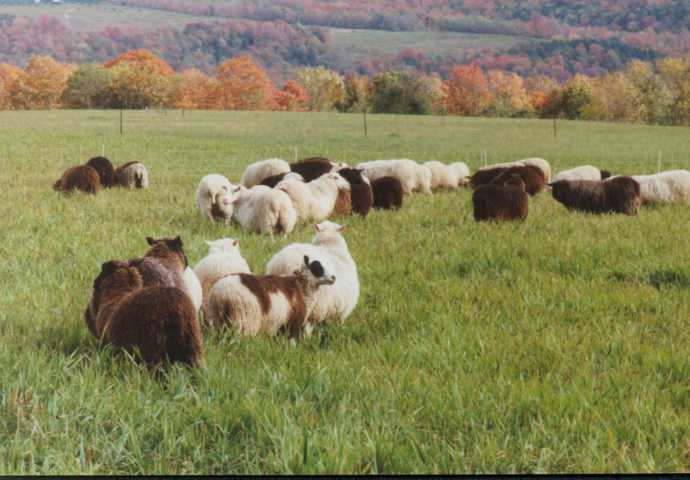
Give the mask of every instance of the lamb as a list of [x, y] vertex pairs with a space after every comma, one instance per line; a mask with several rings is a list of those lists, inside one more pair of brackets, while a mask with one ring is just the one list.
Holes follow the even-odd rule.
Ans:
[[325, 221], [315, 226], [317, 233], [311, 244], [297, 243], [289, 245], [276, 254], [267, 265], [267, 273], [274, 275], [284, 275], [289, 274], [299, 268], [301, 260], [305, 255], [319, 260], [327, 270], [333, 272], [338, 279], [337, 285], [323, 287], [315, 295], [315, 304], [309, 318], [311, 324], [326, 322], [337, 320], [341, 323], [351, 314], [358, 302], [360, 287], [356, 265], [348, 249], [348, 245], [342, 235], [346, 227], [329, 221]]
[[136, 161], [132, 161], [126, 163], [115, 169], [113, 177], [114, 179], [114, 185], [118, 185], [130, 189], [138, 188], [139, 189], [148, 188], [149, 184], [148, 171], [143, 163]]
[[209, 247], [208, 255], [196, 264], [194, 268], [194, 272], [201, 284], [202, 294], [203, 299], [202, 306], [205, 316], [208, 316], [208, 299], [210, 291], [214, 284], [219, 280], [230, 275], [240, 273], [246, 273], [250, 275], [251, 271], [246, 261], [241, 255], [239, 246], [240, 241], [229, 238], [222, 239], [206, 243]]
[[562, 180], [549, 184], [552, 188], [552, 196], [559, 202], [568, 208], [596, 214], [605, 213], [621, 213], [629, 215], [638, 214], [641, 203], [640, 185], [631, 177], [622, 176], [604, 181], [596, 181], [584, 180], [574, 181]]
[[301, 175], [304, 179], [305, 182], [310, 182], [333, 171], [336, 166], [329, 160], [322, 157], [312, 157], [290, 164], [290, 170]]
[[284, 160], [277, 158], [270, 159], [256, 162], [247, 167], [240, 181], [243, 186], [247, 188], [251, 188], [260, 184], [266, 178], [284, 173], [290, 172], [290, 165]]
[[396, 177], [385, 176], [371, 182], [373, 197], [373, 204], [374, 208], [383, 209], [398, 209], [402, 207], [404, 194], [402, 183]]
[[267, 233], [273, 236], [274, 232], [288, 234], [292, 232], [297, 222], [298, 215], [288, 194], [281, 190], [258, 185], [248, 189], [241, 185], [232, 188], [232, 192], [224, 197], [224, 202], [229, 201], [232, 209], [232, 219], [246, 231], [256, 233]]
[[553, 177], [553, 182], [564, 180], [592, 180], [594, 181], [603, 180], [610, 177], [610, 172], [602, 171], [595, 167], [590, 165], [587, 165], [581, 166], [559, 172]]
[[472, 198], [475, 221], [488, 221], [492, 220], [503, 221], [508, 221], [523, 220], [527, 218], [528, 212], [528, 196], [525, 187], [525, 183], [519, 175], [513, 174], [503, 178], [501, 182], [491, 183], [480, 186], [473, 193]]
[[229, 223], [232, 217], [232, 209], [227, 196], [234, 188], [227, 178], [218, 174], [211, 174], [203, 177], [198, 186], [196, 194], [196, 198], [197, 206], [204, 216], [213, 222], [218, 219], [224, 220], [225, 224]]
[[363, 174], [372, 182], [385, 176], [391, 176], [397, 178], [402, 185], [404, 194], [407, 195], [413, 192], [419, 192], [431, 194], [432, 174], [428, 167], [423, 166], [412, 160], [406, 159], [400, 159], [398, 160], [379, 160], [360, 163], [356, 168], [363, 170]]
[[167, 360], [171, 363], [180, 362], [192, 367], [202, 364], [203, 346], [200, 328], [194, 306], [186, 293], [175, 287], [146, 287], [139, 271], [125, 262], [111, 261], [103, 264], [100, 273], [94, 282], [92, 296], [84, 315], [85, 322], [93, 336], [101, 341], [132, 353], [138, 351], [145, 363], [153, 367], [161, 367]]
[[549, 163], [545, 160], [541, 158], [536, 157], [510, 162], [500, 163], [492, 165], [485, 166], [480, 168], [479, 171], [492, 169], [497, 168], [508, 168], [518, 166], [523, 166], [530, 165], [534, 166], [538, 168], [543, 172], [547, 182], [550, 181], [551, 175], [551, 168]]
[[366, 217], [373, 206], [373, 191], [369, 180], [363, 175], [361, 170], [349, 168], [342, 168], [337, 173], [350, 183], [350, 195], [351, 211], [356, 214]]
[[480, 170], [476, 172], [470, 179], [470, 183], [473, 189], [491, 183], [502, 183], [504, 179], [511, 175], [516, 175], [520, 176], [525, 184], [527, 193], [532, 196], [544, 190], [546, 183], [546, 179], [541, 169], [531, 165], [523, 166], [497, 167], [492, 169]]
[[98, 172], [99, 178], [101, 185], [105, 188], [109, 188], [113, 186], [114, 178], [114, 171], [113, 166], [109, 159], [105, 157], [101, 156], [97, 156], [90, 159], [85, 165], [94, 168]]
[[428, 161], [422, 165], [426, 167], [431, 171], [432, 176], [431, 185], [431, 190], [444, 189], [453, 190], [458, 188], [464, 181], [465, 178], [469, 176], [469, 169], [464, 163], [458, 162], [451, 165], [447, 165], [437, 161]]
[[335, 284], [336, 278], [319, 260], [312, 260], [305, 255], [299, 267], [286, 276], [275, 275], [255, 276], [248, 274], [240, 274], [228, 276], [218, 281], [211, 290], [209, 297], [209, 313], [207, 321], [211, 327], [218, 328], [228, 325], [232, 326], [241, 337], [255, 336], [262, 332], [272, 336], [277, 334], [282, 328], [287, 328], [291, 338], [299, 337], [302, 332], [308, 337], [311, 333], [312, 327], [309, 321], [310, 315], [315, 303], [315, 296], [322, 286], [329, 286]]
[[673, 170], [650, 175], [631, 176], [640, 186], [640, 192], [642, 204], [664, 204], [679, 203], [690, 204], [690, 172], [686, 170]]
[[283, 192], [288, 195], [297, 214], [298, 220], [301, 222], [311, 219], [317, 222], [327, 219], [334, 211], [341, 191], [350, 189], [349, 183], [337, 173], [333, 172], [322, 176], [310, 182], [306, 183], [296, 180], [284, 180], [276, 186], [275, 190]]
[[53, 186], [54, 190], [65, 193], [69, 193], [75, 190], [90, 194], [96, 194], [100, 191], [102, 186], [100, 180], [99, 174], [93, 167], [84, 165], [72, 167], [65, 171], [62, 176]]
[[271, 188], [276, 188], [277, 184], [284, 180], [296, 180], [304, 182], [303, 178], [300, 174], [292, 172], [286, 172], [288, 173], [283, 173], [269, 177], [263, 180], [260, 184], [261, 185], [267, 186]]

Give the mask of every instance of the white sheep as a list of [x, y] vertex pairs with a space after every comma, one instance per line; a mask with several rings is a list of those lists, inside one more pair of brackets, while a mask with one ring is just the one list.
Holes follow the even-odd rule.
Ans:
[[273, 236], [274, 232], [288, 234], [292, 232], [297, 222], [297, 213], [289, 196], [284, 191], [260, 185], [248, 189], [240, 185], [231, 188], [231, 192], [224, 198], [224, 202], [229, 200], [232, 211], [232, 218], [243, 230], [254, 233], [267, 233]]
[[288, 162], [282, 159], [274, 158], [256, 162], [249, 165], [241, 178], [240, 183], [247, 188], [250, 188], [259, 184], [265, 179], [272, 176], [286, 173], [291, 171]]
[[315, 296], [322, 286], [335, 284], [337, 277], [318, 260], [304, 256], [299, 266], [288, 275], [274, 275], [256, 276], [248, 274], [240, 274], [228, 276], [218, 281], [211, 290], [209, 297], [207, 322], [211, 327], [218, 328], [228, 325], [232, 326], [241, 337], [255, 336], [262, 332], [272, 336], [278, 333], [283, 327], [287, 328], [291, 337], [298, 337], [303, 331], [308, 337], [311, 333], [312, 327], [309, 321], [310, 313], [315, 303]]
[[333, 222], [327, 221], [316, 225], [317, 233], [311, 244], [297, 243], [289, 245], [276, 254], [267, 265], [267, 274], [287, 274], [296, 270], [301, 264], [304, 255], [319, 259], [325, 267], [334, 273], [339, 280], [335, 285], [323, 287], [316, 294], [316, 302], [310, 317], [310, 323], [313, 324], [337, 320], [342, 323], [352, 312], [356, 306], [359, 298], [360, 288], [356, 264], [350, 254], [346, 241], [341, 234], [346, 228]]
[[570, 169], [558, 172], [553, 178], [552, 183], [562, 180], [589, 180], [598, 181], [602, 180], [602, 172], [596, 167], [589, 165], [583, 165], [585, 166], [580, 166]]
[[423, 166], [412, 160], [406, 159], [400, 159], [396, 160], [379, 160], [363, 162], [357, 165], [356, 168], [363, 170], [363, 175], [367, 177], [370, 181], [374, 181], [386, 176], [391, 176], [398, 179], [402, 185], [404, 194], [408, 195], [413, 192], [420, 192], [431, 194], [432, 174], [428, 167]]
[[299, 222], [303, 222], [310, 219], [319, 222], [326, 219], [333, 213], [338, 197], [339, 191], [344, 189], [348, 190], [351, 188], [348, 181], [335, 172], [331, 172], [316, 179], [310, 182], [306, 183], [297, 179], [291, 179], [287, 178], [280, 182], [275, 188], [285, 192], [290, 198], [297, 213]]
[[227, 178], [219, 174], [211, 174], [203, 177], [198, 186], [196, 194], [196, 199], [197, 205], [202, 214], [212, 221], [218, 218], [223, 218], [225, 223], [229, 223], [232, 213], [227, 196], [231, 191], [234, 188]]
[[202, 286], [195, 272], [189, 267], [187, 267], [184, 272], [183, 279], [186, 292], [192, 301], [196, 312], [198, 312], [202, 306], [203, 298]]
[[677, 203], [690, 204], [690, 172], [686, 170], [673, 170], [651, 175], [640, 175], [631, 177], [640, 184], [640, 191], [641, 199], [643, 204], [650, 204]]
[[479, 170], [483, 170], [497, 168], [509, 168], [515, 166], [522, 166], [531, 165], [536, 167], [540, 169], [544, 173], [547, 183], [551, 182], [550, 181], [551, 175], [551, 169], [550, 165], [546, 160], [537, 157], [529, 158], [511, 162], [507, 162], [484, 166], [479, 168]]
[[143, 163], [136, 161], [132, 162], [128, 162], [116, 169], [113, 174], [114, 180], [116, 184], [129, 189], [140, 188], [148, 188], [149, 184], [149, 179], [147, 167]]
[[208, 255], [198, 262], [194, 268], [194, 271], [200, 283], [202, 292], [202, 307], [205, 315], [207, 315], [208, 297], [211, 289], [216, 282], [225, 277], [233, 274], [242, 273], [251, 273], [249, 266], [241, 254], [239, 240], [229, 238], [226, 238], [214, 241], [205, 241], [209, 248]]
[[456, 174], [459, 180], [458, 185], [464, 186], [469, 184], [470, 178], [470, 171], [468, 165], [462, 162], [456, 162], [449, 165], [449, 166]]
[[466, 164], [459, 162], [449, 165], [444, 164], [438, 161], [428, 161], [422, 165], [426, 167], [431, 171], [432, 176], [431, 185], [431, 190], [442, 189], [457, 189], [469, 176], [469, 170]]

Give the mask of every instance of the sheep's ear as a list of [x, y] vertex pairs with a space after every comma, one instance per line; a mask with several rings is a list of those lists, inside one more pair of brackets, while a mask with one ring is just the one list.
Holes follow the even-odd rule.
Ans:
[[115, 271], [121, 266], [121, 262], [113, 260], [106, 262], [101, 265], [101, 274], [105, 275], [109, 275]]
[[307, 267], [308, 266], [310, 265], [310, 261], [308, 256], [306, 254], [304, 257], [304, 263]]
[[316, 224], [314, 225], [317, 232], [320, 232], [321, 231], [320, 228], [319, 224]]
[[146, 237], [146, 242], [147, 240], [148, 245], [153, 246], [155, 243], [155, 239], [151, 237]]
[[233, 191], [233, 193], [239, 193], [242, 189], [242, 185], [238, 185]]
[[183, 248], [183, 244], [180, 236], [178, 236], [168, 242], [169, 247], [174, 250], [180, 250]]

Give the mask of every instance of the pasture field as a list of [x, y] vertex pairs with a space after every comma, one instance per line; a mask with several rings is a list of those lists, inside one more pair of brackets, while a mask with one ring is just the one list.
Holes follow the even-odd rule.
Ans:
[[[102, 261], [140, 256], [147, 248], [145, 237], [181, 234], [192, 265], [206, 254], [205, 240], [229, 236], [240, 239], [242, 252], [255, 273], [262, 273], [271, 256], [289, 242], [311, 240], [314, 228], [301, 226], [288, 238], [270, 239], [207, 223], [195, 208], [195, 188], [204, 173], [222, 173], [237, 181], [247, 163], [264, 158], [321, 155], [350, 162], [378, 158], [463, 160], [476, 169], [484, 152], [490, 163], [540, 155], [550, 161], [554, 170], [589, 163], [620, 173], [656, 173], [660, 150], [663, 169], [690, 168], [690, 130], [618, 124], [560, 122], [554, 139], [551, 121], [369, 115], [369, 137], [363, 137], [360, 115], [279, 113], [125, 112], [125, 136], [119, 137], [118, 111], [71, 111], [67, 112], [0, 112], [0, 255], [0, 473], [194, 473], [682, 472], [690, 465], [690, 208], [684, 206], [644, 208], [638, 217], [585, 215], [568, 211], [544, 192], [531, 200], [529, 218], [521, 224], [476, 224], [472, 217], [470, 191], [411, 196], [400, 212], [375, 212], [366, 219], [339, 219], [350, 227], [346, 237], [359, 268], [362, 291], [358, 307], [343, 327], [323, 327], [294, 347], [283, 337], [239, 341], [229, 333], [205, 335], [205, 367], [193, 372], [175, 366], [162, 378], [95, 344], [81, 318]], [[149, 167], [152, 187], [139, 193], [112, 189], [95, 196], [60, 196], [50, 188], [65, 168], [103, 152], [116, 164], [139, 159]]]

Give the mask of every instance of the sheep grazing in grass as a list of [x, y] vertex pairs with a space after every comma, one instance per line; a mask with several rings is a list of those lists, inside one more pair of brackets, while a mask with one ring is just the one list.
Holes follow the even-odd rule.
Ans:
[[336, 166], [329, 160], [322, 157], [312, 157], [290, 164], [290, 170], [301, 175], [305, 182], [310, 182], [333, 171]]
[[184, 251], [180, 236], [157, 239], [150, 237], [145, 238], [150, 247], [144, 256], [130, 260], [130, 265], [136, 268], [141, 273], [145, 286], [163, 286], [176, 287], [187, 291], [188, 289], [184, 277], [185, 270], [188, 266], [188, 260]]
[[232, 188], [232, 193], [225, 197], [229, 200], [232, 211], [232, 218], [243, 230], [254, 233], [267, 233], [272, 236], [276, 233], [288, 234], [293, 231], [298, 219], [297, 212], [288, 194], [281, 190], [258, 185], [248, 189], [240, 185]]
[[289, 245], [276, 254], [267, 265], [267, 274], [282, 275], [288, 274], [298, 269], [303, 257], [318, 258], [326, 269], [331, 272], [339, 279], [335, 285], [322, 287], [315, 295], [315, 304], [309, 318], [310, 324], [314, 324], [336, 320], [342, 323], [352, 312], [357, 305], [360, 289], [357, 267], [350, 253], [346, 242], [342, 235], [346, 227], [329, 221], [315, 225], [317, 233], [311, 244], [297, 243]]
[[198, 262], [194, 269], [196, 275], [201, 284], [203, 301], [202, 306], [205, 316], [208, 316], [208, 297], [211, 289], [216, 282], [225, 277], [233, 274], [242, 273], [252, 273], [246, 261], [242, 256], [240, 252], [240, 244], [239, 240], [228, 238], [210, 242], [206, 242], [209, 247], [208, 255]]
[[188, 295], [182, 290], [172, 287], [146, 287], [139, 271], [125, 262], [111, 261], [103, 264], [100, 273], [94, 282], [92, 296], [84, 316], [87, 325], [94, 337], [103, 342], [132, 353], [138, 352], [145, 363], [153, 367], [159, 367], [168, 362], [172, 363], [179, 362], [192, 367], [201, 365], [203, 353], [203, 342], [195, 308]]
[[311, 333], [309, 317], [316, 300], [316, 295], [322, 286], [333, 285], [337, 278], [318, 260], [310, 260], [309, 256], [304, 256], [299, 267], [285, 276], [275, 275], [255, 276], [247, 274], [232, 275], [219, 280], [212, 288], [209, 297], [208, 316], [207, 321], [210, 326], [217, 328], [229, 325], [242, 337], [255, 336], [262, 332], [272, 336], [277, 334], [282, 329], [286, 327], [291, 338], [299, 337], [303, 330], [307, 336]]
[[184, 271], [183, 280], [188, 294], [197, 312], [201, 309], [203, 301], [203, 290], [199, 279], [192, 268], [188, 266]]
[[524, 166], [531, 165], [536, 167], [540, 169], [544, 174], [545, 178], [548, 183], [551, 177], [551, 168], [549, 163], [545, 160], [541, 158], [534, 157], [516, 161], [510, 162], [500, 163], [492, 165], [485, 166], [480, 168], [479, 171], [486, 170], [490, 170], [496, 168], [507, 168], [519, 166]]
[[68, 193], [75, 190], [90, 194], [96, 194], [100, 191], [102, 186], [100, 180], [99, 173], [92, 167], [83, 165], [70, 168], [64, 172], [62, 176], [53, 186], [54, 190], [64, 193]]
[[132, 161], [124, 164], [115, 169], [113, 177], [114, 179], [114, 184], [129, 189], [141, 189], [148, 188], [149, 184], [148, 170], [143, 163], [136, 161]]
[[591, 180], [593, 181], [604, 180], [612, 175], [607, 171], [601, 171], [596, 167], [589, 165], [584, 166], [580, 166], [559, 172], [553, 177], [553, 182], [564, 180]]
[[369, 180], [363, 175], [361, 170], [349, 168], [343, 168], [338, 170], [338, 174], [350, 183], [350, 200], [352, 213], [366, 217], [373, 206], [373, 191]]
[[534, 195], [544, 190], [546, 186], [546, 179], [542, 170], [537, 167], [529, 165], [523, 166], [499, 167], [491, 169], [477, 171], [470, 179], [470, 184], [474, 190], [481, 186], [492, 183], [503, 183], [503, 179], [514, 174], [520, 176], [525, 184], [528, 195]]
[[406, 159], [399, 159], [397, 160], [379, 160], [360, 163], [356, 168], [363, 170], [363, 174], [372, 182], [385, 176], [389, 176], [397, 178], [401, 183], [405, 196], [414, 192], [419, 192], [431, 194], [432, 174], [429, 168], [423, 166], [412, 160]]
[[373, 207], [379, 209], [397, 209], [401, 208], [403, 204], [404, 190], [400, 180], [394, 177], [385, 176], [371, 182], [373, 197]]
[[641, 204], [640, 185], [631, 177], [622, 176], [604, 181], [594, 181], [584, 180], [574, 181], [562, 180], [549, 184], [552, 188], [552, 196], [559, 202], [570, 209], [599, 214], [604, 213], [621, 213], [629, 215], [634, 215], [638, 213]]
[[100, 182], [103, 188], [109, 188], [113, 186], [114, 182], [114, 169], [110, 160], [102, 156], [98, 156], [90, 159], [85, 165], [94, 168], [98, 173]]
[[284, 159], [273, 158], [256, 162], [249, 165], [242, 176], [240, 182], [245, 188], [251, 188], [260, 184], [264, 179], [284, 173], [290, 172], [290, 165]]
[[307, 183], [296, 180], [284, 180], [276, 186], [275, 190], [284, 192], [290, 199], [300, 222], [311, 220], [319, 222], [329, 217], [334, 211], [341, 192], [350, 189], [349, 183], [337, 173], [331, 172]]
[[352, 210], [352, 206], [351, 187], [347, 181], [348, 185], [346, 187], [342, 187], [338, 189], [338, 194], [334, 206], [332, 214], [336, 216], [347, 216], [351, 214]]
[[422, 164], [430, 170], [432, 176], [431, 185], [432, 190], [444, 189], [451, 190], [457, 189], [460, 185], [464, 183], [469, 175], [469, 170], [466, 164], [459, 162], [449, 165], [444, 164], [438, 161], [430, 161]]
[[473, 192], [472, 200], [473, 204], [474, 217], [476, 221], [508, 221], [523, 220], [527, 218], [529, 205], [528, 195], [525, 188], [525, 183], [519, 175], [513, 174], [502, 178], [501, 182], [491, 183], [480, 186]]
[[232, 216], [232, 209], [227, 194], [236, 190], [225, 176], [217, 174], [211, 174], [203, 177], [198, 186], [196, 194], [196, 199], [197, 207], [210, 221], [223, 220], [227, 225], [230, 221]]
[[679, 203], [690, 204], [690, 172], [686, 170], [673, 170], [650, 175], [631, 176], [640, 186], [640, 192], [642, 204], [666, 204]]
[[304, 182], [303, 178], [300, 174], [292, 172], [286, 172], [266, 178], [260, 184], [271, 188], [275, 188], [281, 181], [286, 180], [296, 180]]

